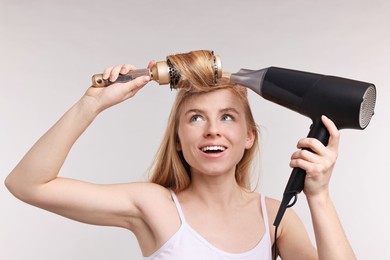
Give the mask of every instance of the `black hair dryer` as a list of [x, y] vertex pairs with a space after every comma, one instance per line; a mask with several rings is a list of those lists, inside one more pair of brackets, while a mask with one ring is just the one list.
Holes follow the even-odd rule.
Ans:
[[[355, 129], [364, 129], [369, 123], [374, 113], [374, 109], [376, 100], [376, 89], [373, 84], [349, 79], [306, 72], [274, 67], [270, 67], [262, 70], [254, 70], [242, 69], [238, 72], [230, 75], [230, 82], [242, 85], [251, 89], [264, 98], [278, 104], [304, 115], [312, 119], [313, 123], [310, 128], [309, 137], [315, 138], [327, 145], [329, 138], [329, 134], [321, 120], [321, 116], [325, 115], [333, 121], [338, 129], [348, 128]], [[285, 212], [286, 208], [294, 205], [297, 198], [297, 194], [303, 190], [306, 172], [299, 168], [294, 168], [291, 174], [285, 189], [280, 207], [274, 222], [274, 226], [278, 226]], [[293, 202], [289, 204], [293, 198]]]

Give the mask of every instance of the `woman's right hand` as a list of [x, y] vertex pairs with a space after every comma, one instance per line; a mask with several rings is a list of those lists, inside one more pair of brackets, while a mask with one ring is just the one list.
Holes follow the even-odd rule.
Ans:
[[[132, 97], [143, 87], [150, 81], [150, 76], [142, 76], [130, 81], [125, 83], [115, 83], [103, 88], [99, 88], [91, 87], [87, 90], [83, 98], [88, 100], [94, 102], [97, 107], [98, 113], [110, 107], [126, 100]], [[112, 83], [118, 78], [119, 74], [125, 75], [130, 71], [136, 69], [133, 65], [129, 64], [125, 64], [107, 68], [104, 70], [103, 77], [105, 79], [109, 79]], [[154, 63], [150, 62], [149, 67]]]

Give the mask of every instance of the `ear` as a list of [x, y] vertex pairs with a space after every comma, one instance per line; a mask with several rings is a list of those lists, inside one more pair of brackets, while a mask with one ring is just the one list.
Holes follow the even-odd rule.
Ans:
[[179, 140], [176, 144], [176, 151], [178, 151], [178, 152], [182, 150], [181, 144]]
[[247, 135], [246, 143], [245, 147], [246, 149], [250, 149], [253, 145], [255, 140], [255, 134], [253, 130], [248, 130]]

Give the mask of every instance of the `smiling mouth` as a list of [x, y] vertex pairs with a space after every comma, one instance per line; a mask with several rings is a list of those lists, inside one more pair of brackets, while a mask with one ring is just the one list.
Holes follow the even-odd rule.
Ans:
[[225, 151], [227, 148], [223, 146], [204, 146], [206, 147], [202, 147], [201, 150], [206, 153], [219, 153]]

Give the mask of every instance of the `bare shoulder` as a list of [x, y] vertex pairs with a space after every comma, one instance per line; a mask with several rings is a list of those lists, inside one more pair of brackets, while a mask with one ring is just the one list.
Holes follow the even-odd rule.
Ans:
[[167, 197], [171, 197], [171, 194], [168, 188], [161, 186], [161, 185], [149, 182], [137, 182], [135, 183], [129, 183], [129, 185], [133, 185], [132, 190], [140, 195], [142, 195], [143, 198], [147, 198], [156, 196], [161, 197], [159, 196]]
[[129, 185], [133, 185], [130, 190], [132, 194], [133, 202], [141, 214], [141, 218], [148, 218], [148, 216], [157, 214], [159, 213], [164, 214], [167, 210], [172, 209], [176, 212], [174, 203], [172, 198], [171, 191], [167, 188], [157, 184], [147, 182], [143, 183], [133, 183]]
[[272, 212], [276, 215], [277, 212], [280, 205], [280, 201], [273, 198], [267, 197], [265, 197], [265, 200], [268, 213]]
[[[300, 218], [292, 208], [287, 208], [279, 227], [277, 233], [277, 242], [279, 251], [282, 256], [291, 255], [305, 255], [304, 259], [315, 259], [316, 252], [310, 240], [305, 227]], [[275, 199], [270, 198], [266, 198], [266, 202], [268, 217], [270, 221], [270, 228], [272, 243], [275, 243], [274, 239], [275, 227], [273, 226], [273, 222], [278, 212], [280, 205], [280, 201]]]
[[169, 189], [157, 184], [148, 182], [143, 182], [141, 183], [131, 183], [131, 193], [133, 193], [134, 203], [135, 206], [142, 211], [150, 207], [158, 207], [159, 205], [163, 205], [167, 203], [172, 203], [171, 193]]
[[[273, 220], [276, 216], [278, 212], [281, 203], [279, 200], [268, 197], [266, 197], [266, 203], [267, 211], [269, 218]], [[297, 216], [293, 209], [289, 208], [287, 208], [285, 213], [283, 217], [283, 219], [297, 218]]]
[[[269, 224], [273, 243], [274, 237], [275, 228], [273, 225], [275, 219], [279, 209], [281, 202], [278, 200], [273, 198], [267, 197], [266, 196], [266, 201], [265, 199], [267, 209], [267, 213], [269, 221]], [[279, 238], [280, 235], [287, 229], [290, 224], [295, 223], [300, 221], [298, 216], [296, 214], [291, 208], [287, 208], [285, 214], [284, 212], [283, 220], [280, 224], [278, 231], [277, 237]]]

